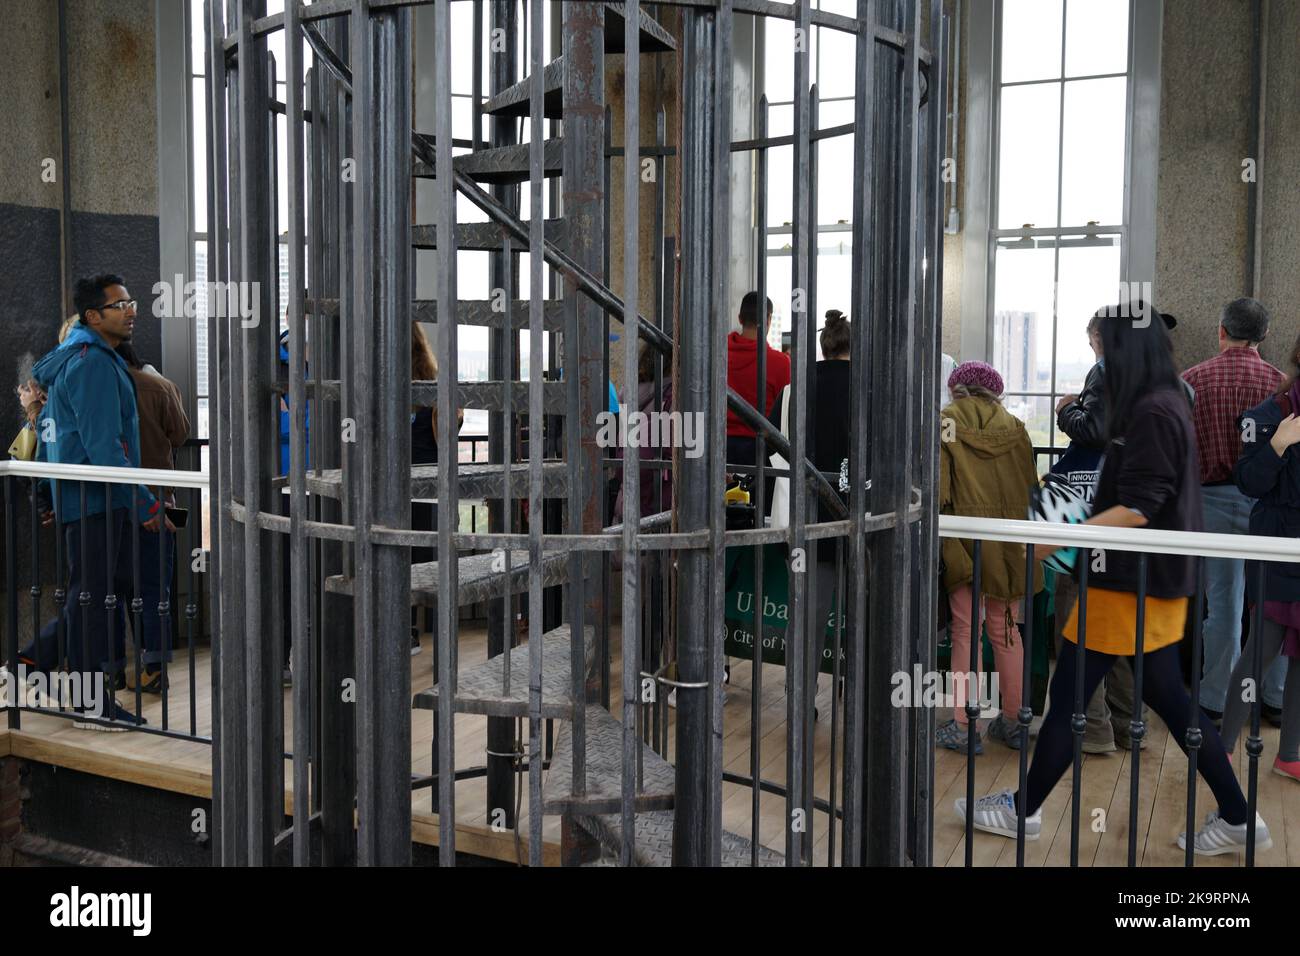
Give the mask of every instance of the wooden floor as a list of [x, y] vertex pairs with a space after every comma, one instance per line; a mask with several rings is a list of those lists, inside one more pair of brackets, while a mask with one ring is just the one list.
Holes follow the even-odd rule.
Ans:
[[[79, 730], [62, 718], [24, 712], [21, 731], [0, 730], [0, 755], [8, 754], [200, 797], [211, 796], [210, 748], [205, 744], [141, 733], [106, 734]], [[1186, 760], [1161, 723], [1153, 718], [1149, 744], [1140, 761], [1139, 862], [1145, 866], [1181, 866], [1184, 857], [1174, 842], [1185, 815]], [[1127, 860], [1128, 831], [1129, 755], [1085, 756], [1082, 783], [1080, 866], [1123, 866]], [[1269, 772], [1279, 731], [1265, 727], [1259, 805], [1273, 836], [1274, 848], [1257, 856], [1259, 866], [1300, 865], [1300, 785]], [[523, 780], [521, 839], [517, 847], [513, 831], [493, 830], [485, 802], [486, 780], [480, 777], [456, 784], [457, 850], [503, 861], [527, 860], [527, 783]], [[964, 864], [964, 829], [952, 810], [954, 798], [965, 795], [965, 755], [939, 749], [935, 763], [934, 864]], [[785, 783], [785, 670], [769, 664], [763, 668], [760, 752], [764, 780]], [[724, 715], [724, 767], [747, 776], [750, 766], [751, 663], [734, 660]], [[1068, 866], [1070, 837], [1069, 773], [1044, 804], [1042, 838], [1027, 845], [1026, 864]], [[976, 795], [1017, 784], [1018, 753], [987, 739], [984, 754], [976, 758]], [[815, 733], [816, 796], [829, 800], [831, 681], [822, 677], [817, 698], [820, 716]], [[486, 717], [458, 714], [455, 729], [456, 767], [472, 767], [485, 763]], [[723, 827], [748, 837], [751, 832], [751, 792], [747, 786], [723, 783]], [[786, 800], [778, 794], [763, 793], [759, 818], [759, 841], [783, 853]], [[173, 683], [168, 703], [169, 726], [175, 730], [189, 732], [188, 663], [181, 654], [173, 667]], [[412, 764], [414, 773], [428, 773], [432, 757], [432, 716], [427, 710], [412, 713]], [[973, 852], [975, 866], [1015, 865], [1015, 841], [976, 833]], [[210, 674], [207, 650], [201, 649], [195, 659], [197, 733], [210, 734]], [[417, 842], [438, 845], [437, 816], [430, 813], [430, 790], [413, 794], [413, 837]], [[461, 628], [461, 667], [486, 657], [486, 634], [482, 628]], [[816, 865], [828, 863], [828, 815], [817, 811], [810, 818]], [[559, 865], [559, 817], [544, 817], [542, 858], [547, 865]], [[431, 685], [432, 649], [426, 636], [424, 652], [412, 659], [414, 688]], [[145, 697], [145, 714], [151, 726], [162, 726], [162, 701]], [[1197, 860], [1199, 866], [1241, 866], [1240, 854]], [[1198, 818], [1214, 806], [1203, 781], [1198, 788]], [[291, 764], [286, 760], [286, 810], [291, 810]], [[288, 688], [284, 698], [287, 725], [292, 713]], [[618, 628], [612, 627], [612, 644], [618, 649]], [[619, 675], [619, 660], [616, 652], [611, 673]], [[1094, 821], [1104, 821], [1104, 833], [1093, 830]], [[614, 714], [620, 713], [618, 693], [614, 693]]]

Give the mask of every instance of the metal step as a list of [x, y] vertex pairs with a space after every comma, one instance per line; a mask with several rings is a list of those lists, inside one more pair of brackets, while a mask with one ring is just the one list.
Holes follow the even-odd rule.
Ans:
[[[635, 866], [667, 867], [672, 865], [673, 812], [661, 810], [637, 814], [635, 818], [632, 860]], [[616, 863], [622, 847], [621, 814], [615, 813], [575, 818], [577, 825], [595, 837], [605, 851], [611, 854]], [[751, 842], [748, 838], [724, 829], [721, 835], [721, 864], [726, 867], [747, 867], [751, 865]], [[781, 853], [760, 845], [758, 853], [758, 862], [760, 867], [776, 867], [784, 865], [785, 859]]]
[[[519, 183], [529, 180], [530, 171], [530, 143], [483, 149], [455, 157], [453, 161], [456, 170], [464, 173], [478, 182], [497, 185]], [[561, 138], [552, 138], [543, 143], [543, 175], [547, 177], [560, 176], [563, 170], [563, 142]], [[436, 171], [432, 165], [423, 161], [414, 161], [411, 173], [417, 178], [436, 178]]]
[[[512, 117], [524, 117], [530, 115], [531, 77], [507, 88], [487, 101], [483, 109], [483, 113]], [[544, 98], [543, 116], [549, 119], [563, 119], [563, 83], [564, 57], [560, 56], [546, 65], [543, 72]]]
[[[496, 411], [504, 410], [503, 383], [499, 381], [457, 382], [456, 402], [458, 407]], [[543, 409], [546, 414], [565, 415], [565, 381], [548, 381], [543, 383]], [[435, 406], [437, 402], [437, 382], [417, 381], [411, 384], [411, 396], [413, 404], [425, 407]], [[529, 382], [512, 382], [512, 401], [516, 414], [527, 414], [529, 406]], [[319, 387], [320, 397], [325, 400], [341, 401], [341, 382], [333, 379], [321, 381], [308, 380], [308, 388]], [[273, 384], [273, 391], [288, 395], [288, 380], [280, 379]]]
[[[504, 497], [505, 482], [501, 464], [469, 463], [457, 466], [457, 484], [459, 496], [463, 499], [500, 499]], [[412, 465], [411, 499], [436, 499], [438, 495], [438, 464]], [[568, 467], [563, 461], [545, 461], [543, 465], [543, 496], [547, 498], [562, 498], [568, 494]], [[327, 469], [318, 473], [308, 471], [306, 485], [308, 493], [334, 499], [340, 498], [342, 478], [340, 469]], [[526, 499], [529, 493], [529, 466], [527, 462], [517, 462], [510, 466], [509, 479], [510, 495], [517, 500]]]
[[[493, 300], [457, 300], [455, 319], [458, 326], [470, 326], [500, 329], [505, 327], [506, 311]], [[543, 329], [549, 332], [563, 332], [565, 305], [563, 300], [547, 300], [543, 301]], [[436, 300], [412, 300], [412, 321], [436, 324], [438, 311]], [[510, 326], [520, 330], [528, 330], [530, 303], [526, 300], [512, 300], [509, 304]], [[309, 315], [334, 316], [339, 315], [339, 299], [306, 300], [305, 310]]]
[[[573, 737], [571, 724], [564, 724], [557, 735], [551, 763], [543, 787], [543, 813], [548, 814], [598, 814], [618, 811], [622, 805], [621, 790], [623, 743], [623, 725], [604, 708], [590, 703], [585, 710], [586, 792], [578, 796], [572, 793]], [[674, 768], [638, 738], [642, 773], [634, 806], [638, 810], [668, 809], [673, 805], [675, 782]]]
[[[510, 650], [511, 678], [509, 693], [504, 690], [502, 655], [461, 669], [458, 674], [454, 710], [458, 713], [524, 718], [529, 717], [529, 645], [525, 643]], [[541, 718], [569, 720], [572, 712], [572, 685], [571, 666], [573, 645], [569, 625], [562, 625], [543, 634], [543, 662], [541, 696]], [[412, 708], [432, 710], [440, 693], [440, 684], [414, 695]], [[596, 657], [594, 652], [595, 630], [592, 625], [584, 628], [585, 660], [588, 675], [594, 672]]]
[[[497, 222], [457, 223], [455, 228], [457, 247], [459, 251], [501, 251], [503, 239], [509, 232]], [[562, 218], [544, 219], [543, 230], [545, 239], [562, 247], [567, 242], [566, 221]], [[413, 225], [412, 230], [412, 243], [415, 248], [426, 249], [436, 249], [436, 227], [432, 225]], [[515, 253], [528, 252], [527, 244], [515, 239], [512, 247]]]
[[[642, 7], [639, 11], [638, 23], [640, 32], [640, 49], [642, 53], [664, 52], [676, 49], [675, 39], [651, 16]], [[626, 5], [621, 2], [607, 2], [605, 14], [605, 52], [620, 54], [625, 52], [624, 35], [626, 12]]]
[[[496, 555], [488, 553], [461, 557], [458, 562], [457, 604], [462, 607], [504, 595], [507, 586], [506, 571], [495, 569]], [[411, 604], [419, 606], [437, 606], [438, 565], [436, 561], [411, 565]], [[566, 551], [548, 550], [542, 556], [542, 585], [546, 587], [565, 583], [570, 553]], [[529, 572], [527, 551], [511, 551], [510, 593], [521, 593], [527, 589]], [[339, 575], [326, 577], [325, 588], [327, 592], [352, 596], [355, 584], [354, 578]]]

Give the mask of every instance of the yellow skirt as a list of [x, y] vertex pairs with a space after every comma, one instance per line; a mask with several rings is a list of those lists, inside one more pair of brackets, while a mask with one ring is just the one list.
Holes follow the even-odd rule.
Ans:
[[[1086, 649], [1118, 656], [1131, 656], [1135, 654], [1137, 597], [1136, 593], [1091, 587], [1087, 590], [1087, 608]], [[1183, 637], [1189, 599], [1185, 597], [1159, 598], [1147, 596], [1144, 630], [1144, 651], [1153, 651], [1178, 642]], [[1078, 606], [1077, 601], [1063, 630], [1064, 637], [1077, 645]]]

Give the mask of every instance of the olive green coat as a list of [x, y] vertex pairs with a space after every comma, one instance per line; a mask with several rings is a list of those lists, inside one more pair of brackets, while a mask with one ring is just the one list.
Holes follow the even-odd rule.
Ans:
[[[997, 403], [967, 396], [948, 405], [940, 412], [940, 474], [939, 507], [941, 514], [1002, 519], [1027, 519], [1031, 489], [1038, 484], [1031, 441], [1023, 423]], [[1021, 543], [985, 541], [981, 547], [981, 590], [984, 595], [1004, 601], [1020, 600], [1025, 594], [1025, 546]], [[973, 581], [973, 540], [942, 538], [943, 584], [948, 592]], [[1034, 592], [1041, 588], [1041, 565], [1035, 564]]]

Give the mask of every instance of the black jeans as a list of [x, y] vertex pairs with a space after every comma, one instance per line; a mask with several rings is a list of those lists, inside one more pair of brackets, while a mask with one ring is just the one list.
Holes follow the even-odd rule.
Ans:
[[[64, 526], [69, 573], [65, 614], [70, 672], [100, 671], [115, 673], [125, 668], [125, 618], [123, 612], [132, 595], [129, 562], [119, 560], [124, 555], [130, 555], [130, 537], [133, 526], [126, 509], [116, 509], [107, 517], [102, 513], [84, 519], [85, 540], [83, 549], [83, 521], [75, 520]], [[116, 610], [108, 611], [105, 602], [111, 588], [116, 597]], [[86, 593], [88, 601], [83, 614], [82, 592]], [[110, 630], [113, 663], [110, 667]], [[110, 529], [112, 533], [111, 548], [107, 535]]]
[[[1028, 773], [1024, 798], [1017, 794], [1017, 803], [1030, 815], [1036, 812], [1072, 762], [1073, 752], [1071, 718], [1074, 707], [1078, 649], [1075, 643], [1066, 640], [1061, 648], [1050, 690], [1051, 703], [1043, 722]], [[1186, 753], [1185, 738], [1191, 703], [1183, 685], [1178, 646], [1174, 644], [1146, 654], [1143, 660], [1143, 699], [1165, 723], [1181, 749]], [[1197, 767], [1211, 789], [1226, 823], [1238, 825], [1247, 821], [1247, 803], [1226, 756], [1219, 734], [1207, 716], [1198, 708], [1197, 715], [1202, 738]], [[1089, 650], [1084, 651], [1084, 702], [1088, 701], [1118, 657]]]

